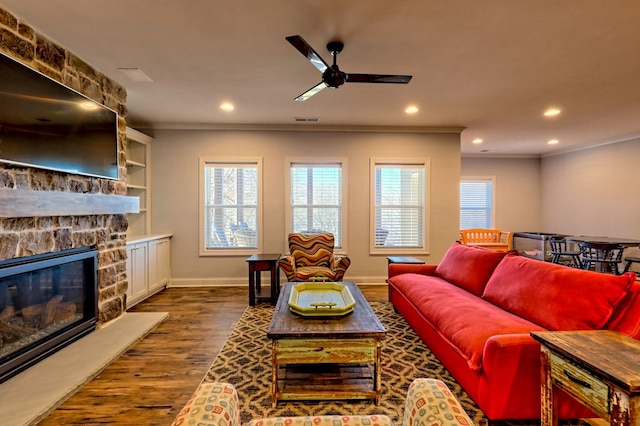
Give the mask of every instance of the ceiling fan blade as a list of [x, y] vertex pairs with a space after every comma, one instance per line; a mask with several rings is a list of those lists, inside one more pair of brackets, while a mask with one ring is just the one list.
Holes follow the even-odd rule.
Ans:
[[348, 73], [346, 82], [351, 83], [380, 83], [403, 84], [408, 84], [412, 77], [411, 75], [393, 75], [371, 74], [354, 74]]
[[328, 86], [324, 82], [320, 82], [320, 83], [314, 86], [294, 99], [296, 101], [304, 101], [316, 94]]
[[318, 54], [300, 35], [296, 35], [286, 37], [286, 40], [291, 44], [311, 62], [316, 68], [322, 72], [324, 72], [329, 66]]

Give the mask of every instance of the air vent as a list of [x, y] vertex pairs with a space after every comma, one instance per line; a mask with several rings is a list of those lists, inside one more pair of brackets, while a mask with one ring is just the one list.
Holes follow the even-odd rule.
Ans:
[[294, 117], [294, 121], [297, 122], [318, 122], [319, 120], [318, 118], [308, 117]]
[[136, 82], [152, 82], [153, 80], [148, 76], [144, 72], [138, 68], [118, 68], [119, 72], [120, 71], [132, 80]]

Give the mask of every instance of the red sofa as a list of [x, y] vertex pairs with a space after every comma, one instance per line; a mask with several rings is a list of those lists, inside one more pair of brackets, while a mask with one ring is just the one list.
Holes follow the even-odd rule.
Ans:
[[[389, 265], [389, 300], [490, 420], [540, 419], [540, 346], [530, 335], [530, 331], [543, 330], [611, 329], [640, 340], [640, 286], [633, 272], [618, 276], [581, 270], [519, 256], [513, 252], [501, 252], [457, 244], [450, 247], [439, 265], [393, 263]], [[560, 395], [557, 408], [562, 419], [597, 417], [586, 408], [565, 395]]]

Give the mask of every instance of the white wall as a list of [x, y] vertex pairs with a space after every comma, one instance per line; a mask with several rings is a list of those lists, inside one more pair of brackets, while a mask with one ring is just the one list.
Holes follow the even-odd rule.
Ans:
[[429, 262], [437, 262], [458, 236], [459, 214], [460, 139], [458, 133], [393, 133], [325, 132], [182, 130], [155, 131], [152, 149], [152, 232], [157, 233], [172, 232], [172, 284], [234, 284], [247, 282], [246, 256], [236, 257], [199, 257], [198, 249], [198, 157], [203, 156], [263, 157], [264, 201], [264, 239], [263, 252], [280, 253], [285, 251], [284, 190], [286, 157], [345, 157], [348, 164], [348, 234], [345, 241], [348, 255], [353, 262], [344, 279], [359, 282], [383, 282], [387, 275], [386, 256], [369, 256], [369, 158], [398, 158], [427, 157], [431, 159], [431, 241], [431, 255], [423, 258]]
[[495, 223], [495, 228], [507, 231], [518, 232], [532, 232], [541, 231], [542, 223], [540, 176], [540, 160], [536, 158], [523, 159], [519, 158], [480, 158], [472, 157], [461, 159], [461, 176], [468, 177], [495, 177], [496, 210]]
[[627, 141], [545, 158], [541, 163], [542, 215], [543, 229], [548, 232], [554, 232], [577, 235], [612, 236], [619, 237], [640, 238], [640, 190], [638, 185], [640, 173], [640, 138]]

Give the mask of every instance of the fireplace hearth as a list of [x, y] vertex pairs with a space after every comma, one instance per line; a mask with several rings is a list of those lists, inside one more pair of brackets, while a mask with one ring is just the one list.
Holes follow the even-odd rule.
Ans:
[[90, 246], [38, 255], [7, 260], [0, 262], [0, 384], [44, 358], [95, 329], [97, 313], [97, 276], [98, 252]]

